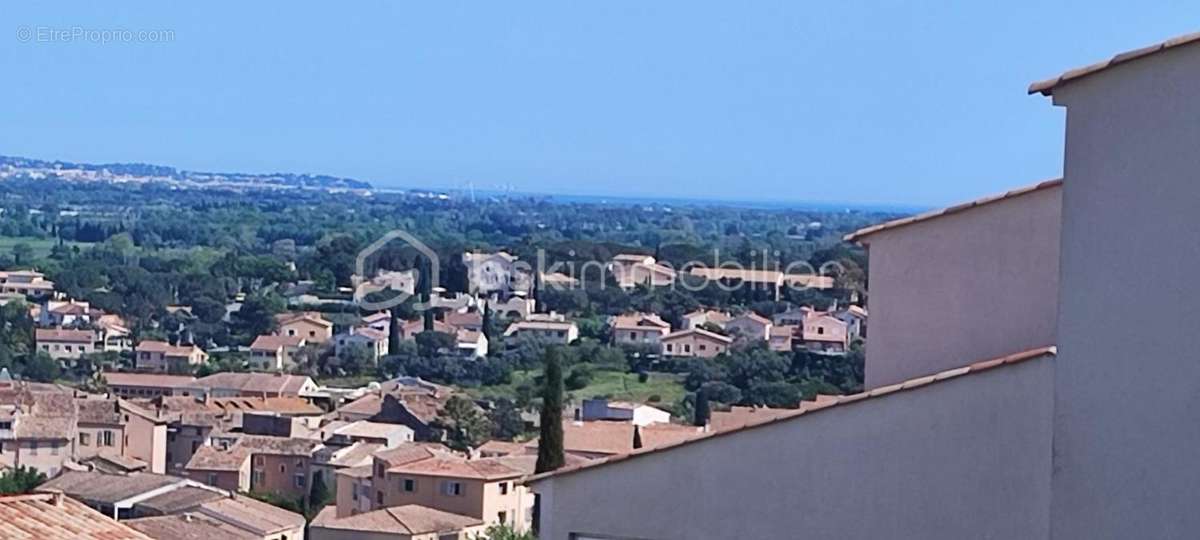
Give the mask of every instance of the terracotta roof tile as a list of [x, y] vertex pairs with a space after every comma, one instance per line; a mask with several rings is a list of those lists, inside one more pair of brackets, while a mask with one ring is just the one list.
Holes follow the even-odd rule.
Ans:
[[1120, 53], [1107, 60], [1086, 66], [1072, 69], [1056, 77], [1049, 79], [1032, 83], [1028, 90], [1029, 94], [1040, 93], [1046, 96], [1052, 95], [1055, 89], [1065, 83], [1104, 71], [1112, 67], [1166, 50], [1200, 41], [1200, 33], [1192, 33], [1181, 36], [1175, 37], [1159, 43], [1133, 50]]
[[84, 538], [111, 540], [151, 540], [149, 537], [82, 504], [60, 494], [37, 494], [0, 497], [0, 538], [12, 540], [77, 540]]
[[408, 536], [448, 533], [484, 524], [479, 518], [455, 514], [418, 505], [407, 505], [390, 507], [340, 518], [336, 518], [336, 508], [331, 505], [324, 508], [314, 519], [310, 526], [311, 528], [383, 533], [401, 533]]
[[123, 521], [126, 525], [153, 538], [164, 540], [213, 540], [218, 539], [241, 540], [252, 540], [260, 537], [249, 532], [205, 516], [188, 513], [177, 515], [171, 515], [134, 519]]

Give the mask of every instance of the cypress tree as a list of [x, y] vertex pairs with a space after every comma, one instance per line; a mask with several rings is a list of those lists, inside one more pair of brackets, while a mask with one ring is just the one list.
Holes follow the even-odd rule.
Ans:
[[706, 392], [702, 388], [697, 390], [694, 405], [694, 414], [693, 425], [699, 427], [704, 427], [709, 423], [710, 417], [710, 407]]
[[388, 355], [396, 355], [400, 353], [400, 342], [401, 344], [400, 334], [401, 322], [398, 314], [399, 312], [398, 306], [394, 306], [390, 311], [388, 341]]
[[491, 312], [490, 307], [487, 302], [484, 302], [481, 319], [482, 335], [487, 339], [490, 345], [492, 339], [491, 332]]
[[563, 386], [560, 353], [557, 347], [549, 347], [544, 354], [545, 365], [542, 397], [543, 401], [540, 416], [540, 438], [538, 446], [538, 456], [535, 468], [536, 473], [551, 471], [561, 467], [565, 464], [562, 422]]
[[639, 426], [635, 425], [634, 428], [632, 445], [633, 449], [640, 449], [643, 445], [640, 433], [640, 430]]
[[434, 331], [434, 311], [430, 306], [432, 289], [434, 285], [429, 274], [432, 272], [431, 265], [423, 260], [419, 272], [419, 288], [420, 298], [425, 307], [425, 311], [423, 314], [423, 331]]

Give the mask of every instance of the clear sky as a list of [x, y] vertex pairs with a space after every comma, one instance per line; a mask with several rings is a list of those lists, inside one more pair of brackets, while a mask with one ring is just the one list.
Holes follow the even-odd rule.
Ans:
[[[1063, 113], [1043, 98], [1025, 95], [1026, 84], [1117, 53], [1200, 28], [1200, 3], [1175, 1], [1152, 4], [1109, 1], [781, 1], [739, 2], [643, 0], [512, 2], [472, 2], [25, 2], [5, 1], [0, 18], [0, 154], [91, 162], [140, 161], [196, 170], [312, 172], [355, 177], [386, 187], [495, 188], [548, 193], [941, 205], [1056, 176], [1061, 172]], [[54, 38], [45, 32], [85, 30], [172, 31], [171, 40], [100, 43], [88, 38]]]

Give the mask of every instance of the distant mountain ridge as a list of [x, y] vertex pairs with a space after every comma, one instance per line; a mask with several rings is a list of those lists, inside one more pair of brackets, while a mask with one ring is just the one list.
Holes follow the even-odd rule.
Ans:
[[119, 163], [91, 164], [62, 161], [49, 161], [11, 156], [0, 156], [0, 180], [8, 178], [46, 178], [51, 176], [67, 180], [123, 182], [154, 182], [171, 183], [203, 187], [231, 186], [274, 188], [371, 190], [371, 183], [355, 179], [323, 175], [284, 173], [259, 174], [245, 173], [222, 173], [187, 171], [166, 166], [140, 163]]

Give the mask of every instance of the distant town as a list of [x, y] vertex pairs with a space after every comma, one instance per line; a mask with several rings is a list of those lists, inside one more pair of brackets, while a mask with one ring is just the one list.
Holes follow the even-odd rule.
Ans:
[[[1195, 538], [1197, 467], [1196, 258], [1196, 84], [1200, 66], [1200, 36], [1193, 33], [1032, 84], [1028, 91], [1067, 109], [1064, 175], [921, 214], [711, 205], [597, 204], [514, 197], [476, 199], [366, 192], [351, 180], [284, 175], [261, 178], [6, 160], [0, 170], [0, 538], [346, 540], [610, 540], [774, 538]], [[1156, 315], [1150, 327], [1127, 321], [1150, 305]]]

